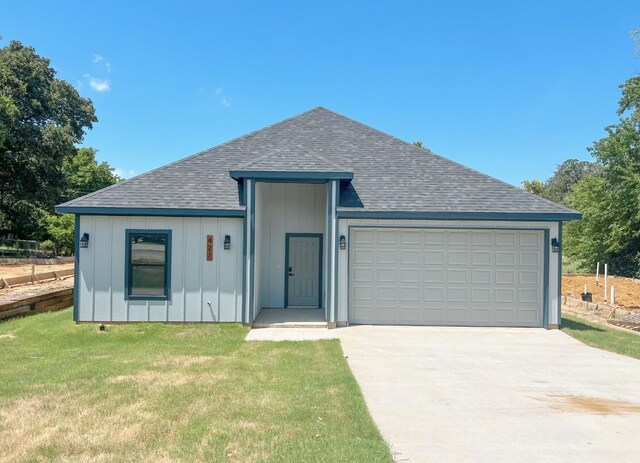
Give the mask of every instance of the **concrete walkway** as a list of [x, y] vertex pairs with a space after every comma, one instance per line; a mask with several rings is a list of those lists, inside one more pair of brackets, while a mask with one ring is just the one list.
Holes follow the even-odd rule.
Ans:
[[338, 337], [337, 330], [329, 330], [326, 328], [252, 328], [245, 339], [247, 341], [313, 341], [329, 339], [335, 339]]
[[350, 365], [361, 388], [370, 411], [381, 432], [390, 445], [398, 462], [574, 462], [640, 462], [640, 361], [588, 347], [561, 332], [536, 329], [462, 328], [356, 326], [337, 330]]

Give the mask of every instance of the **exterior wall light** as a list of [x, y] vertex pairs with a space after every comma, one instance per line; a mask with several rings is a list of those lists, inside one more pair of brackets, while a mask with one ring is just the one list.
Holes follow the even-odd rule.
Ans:
[[224, 240], [223, 247], [224, 245], [224, 250], [229, 250], [231, 245], [231, 239], [230, 235], [225, 235]]
[[88, 233], [84, 233], [81, 238], [80, 241], [80, 248], [88, 248], [89, 240], [89, 235]]
[[557, 253], [560, 251], [560, 244], [557, 238], [552, 238], [551, 242], [552, 252]]
[[339, 242], [339, 246], [340, 250], [346, 250], [346, 239], [345, 235], [340, 235]]

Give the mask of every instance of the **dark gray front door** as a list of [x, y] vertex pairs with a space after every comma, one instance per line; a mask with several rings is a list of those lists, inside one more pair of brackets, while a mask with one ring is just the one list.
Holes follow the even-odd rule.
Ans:
[[320, 307], [321, 252], [321, 235], [292, 235], [287, 236], [288, 255], [287, 270], [287, 307]]

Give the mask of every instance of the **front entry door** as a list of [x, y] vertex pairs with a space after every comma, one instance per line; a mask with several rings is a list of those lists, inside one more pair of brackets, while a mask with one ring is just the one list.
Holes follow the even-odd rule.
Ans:
[[285, 303], [285, 307], [310, 307], [319, 308], [321, 304], [321, 296], [320, 289], [321, 285], [322, 245], [322, 234], [286, 234], [287, 247], [286, 278], [287, 286], [286, 291], [287, 299]]

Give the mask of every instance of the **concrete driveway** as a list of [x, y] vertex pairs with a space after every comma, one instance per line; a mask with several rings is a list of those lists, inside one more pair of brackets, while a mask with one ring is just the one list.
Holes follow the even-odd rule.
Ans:
[[350, 365], [361, 388], [370, 411], [381, 432], [390, 445], [397, 461], [420, 462], [470, 461], [489, 462], [606, 462], [640, 462], [640, 361], [586, 346], [561, 332], [537, 329], [465, 328], [355, 326], [337, 330]]

